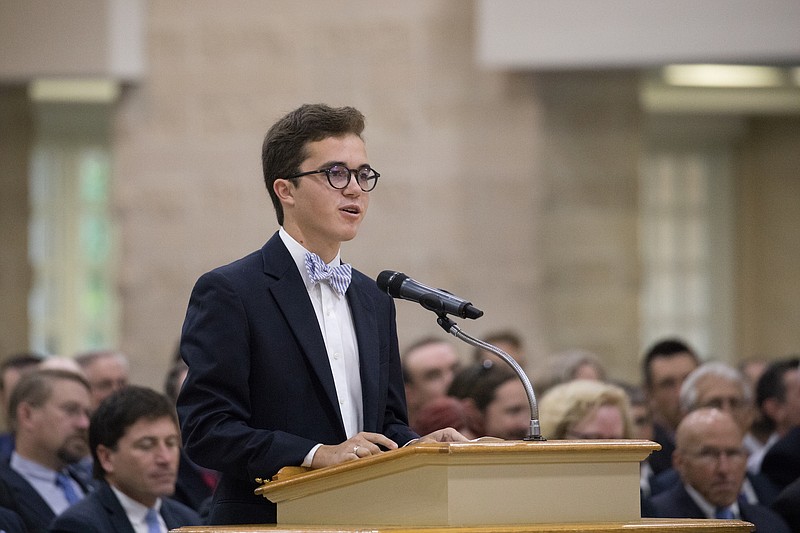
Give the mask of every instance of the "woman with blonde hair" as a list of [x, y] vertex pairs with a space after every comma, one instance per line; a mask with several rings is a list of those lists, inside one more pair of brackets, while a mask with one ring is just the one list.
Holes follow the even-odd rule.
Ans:
[[551, 440], [571, 439], [632, 439], [633, 433], [630, 417], [630, 405], [625, 391], [618, 386], [594, 380], [579, 379], [555, 386], [545, 393], [539, 404], [539, 419], [543, 436]]

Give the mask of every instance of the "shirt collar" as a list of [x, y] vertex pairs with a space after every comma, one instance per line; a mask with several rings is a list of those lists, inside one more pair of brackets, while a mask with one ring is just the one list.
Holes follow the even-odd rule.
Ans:
[[[129, 518], [131, 522], [139, 522], [144, 523], [146, 514], [150, 508], [145, 506], [137, 501], [131, 498], [112, 485], [109, 485], [116, 496], [126, 514]], [[154, 507], [157, 513], [160, 513], [161, 499], [157, 498]]]
[[[687, 492], [693, 500], [700, 508], [703, 513], [709, 518], [715, 518], [716, 507], [710, 503], [695, 489], [687, 484], [683, 484]], [[740, 516], [740, 510], [737, 501], [734, 501], [729, 507], [733, 513], [734, 517], [738, 519]]]
[[[310, 252], [298, 242], [282, 227], [279, 230], [279, 235], [284, 244], [292, 257], [307, 289], [309, 292], [314, 285], [310, 279], [305, 264], [305, 254]], [[337, 266], [341, 264], [340, 254], [340, 250], [335, 257], [328, 265], [331, 266]]]
[[10, 459], [10, 466], [18, 472], [30, 477], [53, 483], [55, 483], [57, 472], [38, 463], [23, 457], [14, 450]]

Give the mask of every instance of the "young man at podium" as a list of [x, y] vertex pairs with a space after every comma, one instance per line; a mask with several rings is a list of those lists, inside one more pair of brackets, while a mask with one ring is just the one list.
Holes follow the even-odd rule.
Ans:
[[[370, 193], [381, 175], [371, 167], [362, 137], [365, 117], [354, 108], [304, 105], [279, 120], [269, 129], [262, 147], [263, 174], [281, 228], [260, 250], [201, 276], [193, 289], [183, 328], [180, 351], [190, 369], [177, 403], [187, 455], [199, 465], [222, 472], [209, 515], [209, 524], [275, 523], [276, 506], [254, 493], [257, 478], [269, 478], [286, 465], [300, 465], [319, 468], [392, 450], [419, 437], [408, 427], [393, 302], [371, 279], [340, 260], [340, 243], [354, 239], [367, 211]], [[467, 439], [449, 427], [422, 438], [431, 441], [462, 441]]]

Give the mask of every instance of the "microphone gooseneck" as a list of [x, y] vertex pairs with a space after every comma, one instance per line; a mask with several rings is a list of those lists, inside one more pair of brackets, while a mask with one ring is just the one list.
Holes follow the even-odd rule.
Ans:
[[507, 353], [493, 345], [479, 339], [475, 338], [464, 332], [450, 319], [445, 314], [440, 314], [437, 322], [444, 330], [459, 339], [475, 347], [487, 350], [498, 356], [512, 368], [524, 386], [531, 412], [531, 417], [528, 436], [522, 439], [528, 441], [547, 441], [541, 434], [538, 406], [533, 387], [530, 380], [520, 365]]
[[509, 354], [486, 342], [471, 336], [462, 331], [447, 315], [453, 315], [462, 318], [476, 319], [483, 315], [483, 311], [476, 308], [469, 302], [441, 289], [435, 289], [422, 284], [400, 272], [385, 270], [377, 277], [376, 282], [381, 291], [385, 292], [394, 298], [404, 299], [417, 302], [423, 307], [436, 313], [438, 317], [437, 323], [447, 332], [459, 339], [473, 346], [490, 351], [496, 355], [512, 368], [523, 385], [527, 396], [531, 412], [531, 418], [528, 436], [523, 439], [529, 441], [545, 441], [540, 429], [538, 406], [532, 384], [530, 380], [521, 367]]

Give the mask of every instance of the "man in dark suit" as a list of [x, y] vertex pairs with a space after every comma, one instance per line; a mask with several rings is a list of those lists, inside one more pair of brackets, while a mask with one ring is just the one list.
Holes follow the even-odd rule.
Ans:
[[792, 531], [800, 531], [800, 478], [798, 478], [783, 489], [771, 505], [772, 509], [782, 516], [792, 529]]
[[750, 503], [739, 497], [746, 470], [747, 453], [742, 444], [744, 434], [730, 413], [714, 408], [701, 408], [686, 415], [679, 425], [676, 434], [676, 447], [673, 457], [674, 466], [680, 475], [681, 482], [670, 489], [651, 498], [645, 508], [650, 516], [666, 518], [700, 518], [741, 519], [755, 524], [757, 533], [789, 533], [789, 529], [781, 517], [763, 505]]
[[90, 396], [88, 382], [80, 375], [71, 371], [59, 369], [39, 369], [23, 377], [16, 386], [10, 398], [9, 417], [16, 439], [16, 447], [8, 461], [0, 465], [0, 506], [10, 509], [21, 517], [30, 533], [45, 532], [51, 520], [89, 492], [89, 488], [73, 467], [88, 451], [87, 430], [89, 423]]
[[[260, 250], [200, 277], [193, 290], [183, 328], [180, 351], [190, 370], [177, 402], [187, 454], [198, 465], [222, 472], [209, 515], [210, 524], [267, 523], [276, 521], [276, 506], [254, 493], [256, 477], [268, 479], [284, 466], [299, 465], [317, 468], [373, 455], [402, 446], [418, 437], [408, 426], [392, 298], [378, 289], [374, 281], [340, 261], [340, 244], [354, 238], [367, 211], [370, 193], [380, 175], [371, 168], [362, 137], [365, 117], [352, 107], [333, 108], [323, 105], [304, 105], [279, 120], [267, 133], [262, 147], [263, 176], [281, 228]], [[449, 427], [425, 437], [431, 440], [466, 440]]]
[[148, 388], [132, 386], [119, 390], [103, 401], [92, 416], [89, 437], [95, 476], [100, 482], [97, 490], [56, 518], [48, 531], [58, 533], [133, 533], [137, 530], [158, 531], [165, 533], [169, 530], [187, 525], [197, 525], [201, 523], [199, 515], [189, 507], [166, 498], [174, 492], [180, 449], [180, 436], [177, 417], [171, 401], [164, 396]]
[[663, 447], [652, 454], [647, 460], [655, 475], [671, 467], [672, 463], [671, 457], [674, 450], [675, 431], [683, 414], [680, 409], [679, 396], [681, 385], [686, 378], [699, 364], [699, 359], [695, 351], [680, 339], [664, 339], [655, 343], [646, 351], [642, 363], [643, 383], [651, 410], [653, 422], [653, 439]]

